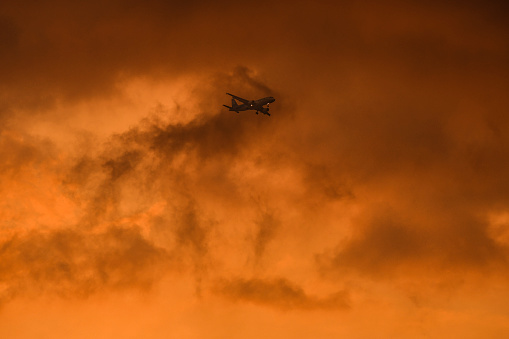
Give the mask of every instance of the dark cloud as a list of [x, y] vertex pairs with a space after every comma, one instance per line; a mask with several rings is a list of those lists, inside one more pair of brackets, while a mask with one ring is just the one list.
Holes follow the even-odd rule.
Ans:
[[3, 178], [15, 179], [21, 176], [26, 170], [30, 170], [34, 168], [45, 168], [50, 167], [57, 152], [53, 144], [50, 140], [37, 137], [18, 131], [6, 130], [0, 134], [0, 143], [1, 147], [0, 154], [4, 160], [0, 166], [0, 172]]
[[283, 278], [277, 279], [258, 279], [260, 278], [246, 279], [239, 278], [219, 281], [214, 289], [215, 293], [234, 302], [243, 302], [245, 301], [256, 304], [275, 308], [286, 311], [289, 310], [311, 310], [315, 309], [330, 310], [339, 310], [349, 308], [350, 301], [348, 293], [344, 291], [336, 293], [324, 298], [320, 298], [309, 295], [300, 287]]
[[[203, 112], [187, 123], [167, 124], [156, 118], [144, 120], [126, 132], [112, 136], [94, 156], [86, 150], [71, 162], [62, 182], [66, 193], [81, 207], [82, 215], [79, 224], [92, 230], [106, 223], [120, 224], [123, 219], [144, 211], [159, 200], [165, 201], [170, 207], [163, 214], [148, 225], [156, 234], [164, 234], [169, 242], [175, 241], [174, 247], [163, 243], [164, 247], [180, 256], [182, 263], [190, 263], [199, 280], [206, 272], [209, 261], [209, 236], [213, 222], [204, 217], [196, 200], [201, 194], [192, 187], [198, 184], [206, 191], [214, 184], [220, 188], [229, 185], [235, 190], [237, 186], [227, 176], [229, 168], [254, 140], [254, 133], [265, 134], [270, 125], [262, 120], [240, 119], [238, 115]], [[251, 79], [244, 87], [256, 91], [265, 86], [250, 76], [245, 68], [240, 68], [228, 77], [230, 82], [238, 82], [237, 72], [245, 73], [242, 82]], [[217, 176], [199, 169], [211, 163], [217, 168]], [[174, 159], [187, 159], [181, 164], [175, 164]], [[229, 192], [219, 191], [220, 195], [229, 195]], [[178, 203], [172, 200], [177, 195]]]
[[257, 228], [254, 240], [254, 247], [255, 259], [257, 262], [262, 259], [268, 245], [275, 236], [279, 228], [281, 223], [274, 211], [266, 210], [262, 210], [256, 222]]
[[[309, 194], [312, 198], [312, 203], [321, 204], [325, 201], [337, 201], [345, 199], [349, 200], [354, 198], [352, 191], [348, 186], [347, 177], [341, 169], [342, 165], [337, 163], [338, 160], [332, 160], [327, 163], [317, 164], [307, 164], [304, 171], [305, 175], [305, 182], [309, 190]], [[321, 196], [324, 199], [316, 199]]]
[[94, 294], [128, 289], [147, 290], [162, 277], [169, 263], [169, 255], [163, 250], [156, 247], [145, 239], [136, 227], [128, 228], [112, 228], [100, 233], [91, 233], [70, 229], [46, 232], [34, 231], [5, 240], [0, 245], [0, 280], [3, 286], [2, 300], [6, 301], [15, 297], [40, 296], [49, 294], [67, 298], [82, 298]]
[[426, 272], [441, 272], [449, 274], [460, 274], [481, 271], [487, 274], [508, 274], [509, 247], [499, 243], [489, 235], [486, 222], [467, 212], [455, 215], [450, 211], [446, 212], [434, 210], [429, 224], [408, 220], [404, 216], [408, 211], [399, 213], [386, 209], [373, 214], [367, 220], [367, 224], [356, 231], [354, 236], [343, 243], [332, 253], [319, 255], [317, 258], [323, 274], [343, 275], [353, 273], [379, 278], [390, 278], [403, 275], [407, 276], [420, 275]]
[[109, 171], [110, 177], [112, 181], [116, 181], [117, 179], [133, 170], [137, 163], [140, 161], [141, 155], [139, 152], [132, 151], [128, 151], [115, 159], [111, 159], [106, 161], [103, 166]]
[[[271, 3], [256, 1], [233, 3], [145, 1], [69, 2], [50, 0], [39, 2], [23, 1], [0, 4], [0, 190], [1, 194], [0, 291], [3, 300], [43, 295], [77, 298], [104, 293], [146, 291], [166, 276], [195, 284], [198, 297], [210, 283], [214, 294], [239, 304], [251, 303], [281, 310], [331, 310], [355, 307], [354, 318], [370, 319], [380, 315], [380, 324], [392, 314], [405, 326], [408, 312], [396, 295], [403, 284], [418, 304], [433, 305], [433, 311], [440, 308], [429, 299], [444, 297], [440, 285], [450, 288], [473, 277], [491, 287], [495, 277], [506, 283], [508, 263], [507, 222], [509, 147], [507, 110], [509, 81], [506, 5], [495, 2], [362, 2]], [[253, 99], [269, 95], [276, 97], [271, 118], [246, 112], [236, 114], [221, 107], [230, 100], [225, 91]], [[74, 132], [95, 135], [103, 127], [113, 135], [74, 143]], [[462, 307], [444, 300], [440, 314], [450, 314]], [[122, 122], [110, 119], [107, 127], [95, 122], [96, 116], [114, 117], [116, 109]], [[190, 306], [186, 296], [174, 295], [176, 305]], [[356, 286], [352, 303], [344, 286]], [[331, 331], [327, 337], [355, 336]], [[262, 269], [280, 278], [263, 278]], [[138, 123], [128, 123], [133, 116], [145, 118]], [[323, 284], [338, 294], [323, 293]]]
[[[211, 262], [210, 249], [210, 234], [212, 230], [212, 223], [202, 220], [202, 216], [198, 212], [197, 207], [194, 202], [189, 202], [188, 205], [176, 211], [177, 214], [175, 218], [177, 221], [175, 232], [175, 236], [177, 243], [177, 248], [175, 249], [177, 253], [183, 253], [186, 257], [190, 258], [190, 262], [193, 266], [194, 273], [198, 284], [197, 289], [201, 289], [200, 284], [201, 280], [207, 273], [207, 269]], [[185, 258], [182, 262], [189, 264]]]
[[[176, 4], [158, 0], [147, 2], [131, 1], [127, 3], [112, 1], [104, 3], [86, 2], [68, 3], [57, 0], [51, 0], [38, 3], [26, 1], [15, 4], [1, 4], [0, 43], [3, 47], [0, 55], [2, 76], [1, 87], [4, 92], [8, 89], [12, 99], [20, 96], [22, 102], [37, 97], [50, 97], [58, 99], [77, 100], [100, 96], [109, 96], [116, 92], [123, 81], [138, 76], [157, 78], [182, 75], [186, 72], [206, 70], [224, 63], [221, 56], [223, 51], [231, 48], [233, 22], [226, 20], [220, 25], [212, 27], [202, 21], [210, 16], [226, 16], [235, 13], [232, 6], [213, 6], [201, 1], [196, 1]], [[236, 5], [239, 10], [251, 4]], [[245, 49], [239, 50], [245, 55]], [[202, 58], [205, 52], [207, 59]]]

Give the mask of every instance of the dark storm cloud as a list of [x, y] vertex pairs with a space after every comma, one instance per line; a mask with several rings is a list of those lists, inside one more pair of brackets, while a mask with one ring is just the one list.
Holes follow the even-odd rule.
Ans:
[[[200, 105], [199, 111], [193, 112], [193, 118], [187, 123], [163, 123], [156, 117], [149, 117], [127, 131], [114, 136], [110, 140], [108, 144], [109, 150], [104, 155], [104, 166], [111, 169], [111, 174], [114, 178], [126, 170], [130, 170], [141, 157], [140, 150], [146, 154], [155, 152], [157, 159], [163, 159], [170, 162], [176, 155], [190, 152], [203, 161], [214, 160], [223, 157], [235, 157], [255, 140], [253, 138], [266, 139], [277, 127], [267, 119], [259, 119], [249, 112], [237, 115], [220, 108], [222, 103], [227, 103], [231, 98], [223, 92], [232, 88], [244, 94], [238, 94], [254, 99], [275, 92], [258, 78], [251, 70], [244, 66], [237, 66], [230, 73], [221, 72], [210, 78], [193, 90], [196, 95], [196, 100]], [[171, 113], [163, 110], [166, 115]]]
[[[160, 78], [182, 75], [190, 71], [199, 72], [224, 63], [221, 51], [231, 48], [232, 22], [228, 21], [214, 28], [203, 22], [211, 16], [228, 16], [234, 10], [226, 3], [213, 5], [202, 1], [179, 3], [155, 0], [147, 2], [136, 1], [78, 2], [70, 3], [56, 0], [37, 2], [4, 3], [0, 7], [0, 70], [2, 74], [0, 85], [4, 93], [9, 95], [10, 104], [18, 107], [45, 108], [36, 104], [37, 98], [81, 100], [96, 96], [108, 96], [118, 90], [122, 82], [138, 76]], [[239, 10], [251, 5], [245, 4], [234, 6]], [[209, 61], [202, 60], [204, 52]]]
[[261, 260], [265, 252], [266, 248], [271, 241], [275, 237], [276, 233], [280, 227], [281, 222], [275, 212], [268, 210], [262, 210], [256, 222], [257, 228], [254, 240], [254, 247], [255, 259], [257, 262]]
[[[502, 175], [506, 150], [504, 136], [491, 132], [497, 142], [479, 140], [472, 149], [461, 139], [453, 139], [447, 119], [451, 118], [432, 102], [417, 108], [411, 103], [415, 96], [401, 97], [395, 102], [396, 93], [387, 98], [377, 98], [377, 110], [369, 109], [363, 102], [349, 112], [326, 119], [323, 128], [311, 131], [320, 135], [293, 135], [274, 133], [283, 123], [248, 115], [224, 114], [206, 110], [187, 123], [169, 124], [147, 121], [114, 138], [101, 158], [102, 169], [107, 175], [102, 187], [91, 206], [114, 206], [123, 201], [116, 188], [135, 178], [147, 186], [164, 178], [170, 190], [177, 190], [191, 204], [178, 209], [176, 218], [183, 222], [173, 230], [182, 249], [189, 249], [198, 270], [202, 270], [209, 248], [210, 225], [201, 218], [199, 206], [192, 203], [193, 196], [202, 194], [191, 188], [199, 181], [203, 192], [215, 187], [223, 188], [214, 194], [229, 196], [233, 201], [239, 184], [231, 182], [227, 175], [232, 163], [248, 158], [259, 140], [289, 136], [284, 142], [265, 150], [259, 164], [276, 171], [282, 163], [302, 174], [308, 195], [305, 199], [314, 202], [315, 207], [326, 201], [358, 200], [357, 190], [376, 188], [379, 183], [393, 182], [395, 194], [387, 201], [398, 206], [403, 199], [414, 202], [390, 213], [377, 213], [374, 207], [366, 206], [366, 217], [353, 238], [340, 244], [331, 254], [320, 256], [320, 268], [340, 272], [345, 268], [370, 276], [399, 274], [411, 266], [431, 264], [437, 271], [455, 268], [474, 270], [504, 266], [507, 250], [488, 235], [486, 220], [475, 215], [486, 213], [491, 203], [499, 204], [508, 197], [501, 189], [506, 181]], [[272, 213], [263, 213], [258, 221], [254, 242], [255, 258], [261, 258], [278, 230], [278, 222]], [[250, 77], [245, 68], [238, 68], [232, 73], [217, 76], [212, 82], [219, 88], [243, 78], [246, 91], [265, 91], [263, 82]], [[406, 216], [427, 209], [436, 218], [427, 222], [406, 221]], [[217, 90], [208, 89], [205, 84], [202, 101], [214, 100]], [[220, 175], [210, 176], [204, 168], [211, 164]], [[173, 167], [173, 160], [185, 155], [185, 164]], [[99, 208], [93, 208], [90, 215], [103, 215]], [[488, 206], [477, 206], [479, 200], [487, 202], [492, 199]], [[284, 149], [286, 160], [277, 159]], [[141, 171], [151, 167], [150, 176]], [[315, 142], [301, 142], [304, 137]], [[474, 213], [464, 212], [475, 207]]]
[[[66, 164], [62, 182], [64, 192], [79, 206], [82, 213], [78, 224], [82, 231], [80, 235], [85, 242], [93, 241], [95, 232], [106, 224], [121, 225], [131, 232], [138, 232], [124, 222], [138, 213], [143, 213], [153, 204], [162, 199], [168, 204], [167, 210], [144, 225], [153, 232], [153, 237], [164, 236], [156, 242], [164, 247], [164, 251], [175, 258], [174, 264], [189, 267], [195, 276], [199, 296], [201, 281], [207, 274], [208, 267], [211, 263], [210, 233], [213, 229], [213, 220], [206, 219], [196, 199], [202, 193], [192, 188], [197, 184], [203, 185], [202, 190], [207, 191], [212, 183], [221, 187], [232, 186], [233, 192], [219, 192], [220, 195], [232, 195], [238, 185], [229, 180], [227, 174], [232, 164], [252, 142], [255, 132], [263, 135], [270, 126], [261, 119], [241, 119], [235, 114], [212, 114], [203, 111], [188, 123], [166, 124], [157, 119], [146, 119], [126, 132], [114, 135], [102, 146], [104, 150], [94, 155], [85, 149], [72, 160], [72, 164]], [[257, 238], [257, 250], [260, 255], [270, 238], [268, 228], [276, 225], [268, 215], [261, 220], [261, 230]], [[256, 91], [267, 86], [250, 76], [244, 67], [229, 76], [229, 82], [236, 83], [232, 78], [239, 72], [244, 73], [245, 88]], [[211, 163], [218, 168], [218, 176], [198, 170]], [[174, 164], [174, 158], [185, 158], [184, 164]], [[76, 283], [76, 289], [80, 289], [80, 281], [69, 280], [70, 285]], [[147, 245], [156, 248], [154, 244], [140, 236]], [[160, 260], [162, 266], [170, 261], [165, 258]], [[132, 210], [126, 210], [126, 205], [132, 204]], [[43, 241], [42, 246], [51, 246]]]
[[142, 160], [142, 155], [139, 150], [130, 148], [123, 147], [114, 151], [115, 154], [111, 154], [111, 148], [99, 157], [94, 157], [87, 155], [81, 155], [70, 164], [68, 169], [61, 180], [66, 193], [69, 197], [82, 206], [85, 213], [80, 223], [82, 226], [86, 226], [92, 228], [98, 225], [99, 221], [105, 218], [114, 218], [118, 213], [117, 209], [122, 200], [122, 186], [130, 183], [139, 180], [139, 175], [135, 172], [136, 167]]
[[[207, 270], [211, 263], [209, 249], [210, 238], [209, 235], [212, 229], [212, 225], [202, 220], [200, 215], [194, 202], [189, 202], [188, 205], [176, 211], [177, 215], [176, 217], [177, 223], [175, 231], [174, 230], [177, 243], [177, 247], [175, 250], [175, 256], [185, 257], [180, 259], [183, 263], [187, 265], [191, 264], [193, 268], [192, 273], [194, 275], [196, 296], [202, 297], [202, 283], [208, 274]], [[187, 262], [187, 258], [190, 258], [190, 262]]]
[[[41, 174], [55, 174], [63, 192], [79, 207], [75, 229], [21, 234], [0, 243], [0, 280], [6, 287], [5, 298], [47, 291], [59, 295], [83, 295], [120, 289], [144, 289], [158, 281], [169, 263], [178, 262], [194, 273], [198, 286], [212, 270], [215, 251], [219, 246], [231, 257], [241, 256], [214, 242], [213, 233], [223, 230], [205, 215], [201, 202], [217, 202], [226, 212], [237, 207], [250, 210], [239, 192], [258, 189], [241, 174], [232, 180], [231, 169], [247, 163], [261, 174], [259, 197], [272, 207], [258, 213], [258, 219], [240, 221], [238, 227], [256, 224], [255, 233], [246, 249], [269, 266], [280, 260], [268, 249], [277, 237], [304, 244], [303, 254], [312, 257], [301, 234], [312, 234], [319, 269], [326, 275], [345, 277], [350, 271], [366, 279], [407, 275], [417, 281], [424, 275], [466, 271], [480, 273], [507, 272], [507, 246], [490, 235], [487, 215], [494, 210], [506, 210], [509, 199], [507, 118], [508, 60], [507, 23], [475, 26], [496, 13], [476, 5], [465, 11], [457, 5], [431, 7], [423, 3], [396, 2], [394, 7], [346, 2], [337, 7], [323, 3], [265, 4], [260, 2], [212, 6], [204, 2], [74, 2], [50, 1], [3, 3], [0, 7], [0, 113], [5, 120], [18, 109], [33, 113], [53, 107], [61, 97], [73, 103], [98, 96], [108, 97], [137, 77], [172, 82], [177, 76], [216, 72], [214, 77], [197, 77], [197, 85], [189, 93], [199, 108], [187, 122], [165, 123], [149, 119], [111, 138], [94, 152], [76, 151], [73, 164], [59, 158], [50, 141], [2, 133], [0, 154], [5, 161], [0, 164], [4, 182], [25, 182], [23, 169], [32, 169], [29, 182]], [[230, 300], [255, 303], [282, 309], [331, 309], [348, 307], [348, 293], [318, 298], [285, 279], [227, 279], [217, 284], [215, 292]], [[219, 111], [230, 100], [225, 91], [249, 98], [275, 95], [273, 117]], [[315, 219], [330, 224], [331, 232], [322, 235], [320, 225], [311, 225], [313, 232], [294, 232], [298, 226], [281, 224], [292, 213], [306, 224]], [[337, 206], [347, 200], [363, 215], [346, 226], [327, 217], [348, 212]], [[152, 232], [149, 240], [134, 226], [136, 218], [144, 218], [143, 231]], [[347, 226], [353, 230], [351, 238], [339, 238]], [[149, 210], [162, 200], [162, 211], [154, 214]], [[389, 212], [381, 212], [377, 202], [390, 206]], [[294, 253], [281, 241], [281, 252]]]
[[[317, 165], [313, 164], [308, 164], [304, 168], [303, 172], [305, 173], [305, 182], [308, 186], [309, 194], [313, 199], [315, 203], [322, 203], [324, 198], [327, 201], [337, 201], [345, 199], [350, 200], [354, 198], [353, 194], [346, 181], [344, 174], [341, 170], [341, 164], [338, 164], [337, 161], [332, 160], [327, 163], [321, 163]], [[318, 200], [318, 196], [323, 199]]]
[[[174, 217], [163, 221], [178, 243], [175, 248], [159, 248], [143, 236], [135, 225], [126, 225], [122, 218], [130, 217], [129, 212], [121, 212], [121, 205], [133, 197], [125, 194], [124, 189], [131, 187], [140, 205], [134, 210], [143, 210], [147, 193], [157, 195], [151, 183], [162, 179], [167, 172], [164, 168], [169, 164], [163, 160], [170, 156], [157, 152], [159, 159], [149, 156], [154, 152], [152, 135], [132, 130], [114, 137], [105, 146], [105, 150], [97, 156], [83, 155], [70, 164], [62, 164], [62, 188], [82, 209], [83, 215], [76, 227], [65, 230], [43, 232], [35, 231], [24, 235], [20, 234], [2, 243], [1, 260], [2, 283], [6, 286], [5, 298], [43, 293], [52, 293], [66, 297], [80, 296], [118, 289], [146, 289], [164, 275], [171, 262], [169, 253], [179, 258], [175, 263], [188, 261], [181, 256], [190, 257], [198, 275], [205, 269], [208, 246], [208, 226], [204, 226], [198, 211], [192, 202], [182, 208], [177, 206], [169, 211]], [[10, 151], [2, 169], [3, 178], [23, 176], [20, 172], [24, 167], [37, 169], [40, 163], [46, 166], [52, 163], [47, 153], [55, 146], [47, 142], [47, 150], [41, 148], [46, 145], [3, 133], [2, 142]], [[186, 174], [177, 172], [166, 179], [175, 183]], [[104, 231], [97, 230], [105, 223], [122, 224], [122, 228], [113, 226]], [[170, 143], [182, 136], [179, 132], [166, 139]], [[190, 142], [193, 148], [200, 145], [192, 138], [181, 142]], [[185, 151], [178, 148], [172, 148], [173, 155]], [[146, 174], [143, 166], [156, 167]], [[47, 174], [48, 169], [38, 168], [41, 173]], [[162, 223], [154, 219], [152, 223]]]
[[196, 152], [200, 158], [212, 158], [224, 156], [231, 157], [244, 148], [243, 143], [248, 142], [252, 135], [263, 126], [263, 121], [248, 121], [239, 119], [235, 119], [235, 116], [223, 114], [215, 114], [217, 115], [199, 117], [188, 124], [168, 125], [161, 128], [157, 127], [148, 136], [151, 140], [153, 149], [159, 152], [162, 156], [170, 158], [181, 152], [192, 151]]
[[177, 229], [176, 232], [178, 242], [184, 246], [190, 247], [198, 256], [203, 257], [207, 252], [207, 230], [201, 224], [194, 205], [190, 203], [182, 212], [183, 215], [178, 218], [182, 222]]
[[111, 228], [101, 233], [91, 234], [73, 229], [68, 229], [46, 232], [34, 231], [2, 241], [0, 245], [0, 281], [4, 287], [1, 298], [5, 301], [18, 296], [40, 296], [47, 293], [64, 297], [86, 297], [91, 294], [126, 289], [147, 289], [162, 276], [168, 264], [168, 256], [165, 251], [154, 246], [144, 239], [136, 227], [125, 228]]
[[[222, 180], [227, 180], [227, 174], [233, 162], [249, 156], [249, 148], [259, 140], [270, 140], [270, 135], [277, 126], [266, 119], [261, 119], [253, 114], [246, 113], [241, 115], [225, 111], [218, 112], [219, 106], [209, 106], [209, 101], [214, 100], [218, 101], [217, 97], [228, 98], [220, 88], [226, 88], [231, 85], [247, 92], [271, 91], [266, 85], [258, 79], [246, 67], [238, 67], [231, 73], [218, 75], [211, 80], [212, 88], [205, 84], [198, 99], [199, 103], [207, 103], [201, 111], [194, 112], [193, 118], [185, 123], [164, 123], [156, 117], [148, 117], [127, 131], [113, 136], [103, 145], [103, 150], [96, 156], [89, 155], [87, 149], [78, 154], [64, 182], [70, 185], [86, 185], [98, 178], [103, 189], [98, 189], [98, 198], [109, 195], [115, 186], [120, 186], [131, 180], [142, 182], [144, 187], [150, 187], [152, 182], [160, 180], [162, 175], [169, 174], [168, 180], [175, 183], [180, 180], [185, 181], [186, 171], [196, 166], [215, 164], [224, 174]], [[175, 166], [173, 163], [175, 158], [183, 156], [188, 160], [183, 165]], [[205, 178], [208, 173], [202, 173]]]
[[[189, 72], [231, 68], [238, 64], [262, 64], [279, 54], [276, 67], [299, 74], [302, 83], [332, 85], [339, 85], [351, 66], [358, 60], [385, 67], [392, 61], [404, 69], [408, 67], [420, 68], [431, 74], [459, 64], [463, 68], [472, 61], [447, 52], [453, 45], [442, 39], [440, 28], [447, 16], [441, 16], [455, 6], [432, 7], [405, 2], [400, 12], [366, 3], [361, 5], [346, 0], [334, 5], [318, 1], [312, 6], [299, 2], [289, 6], [256, 1], [237, 3], [226, 1], [212, 5], [202, 1], [178, 3], [155, 0], [149, 1], [66, 2], [57, 0], [36, 2], [25, 1], [3, 4], [0, 8], [1, 48], [2, 86], [23, 102], [39, 97], [60, 96], [77, 99], [110, 94], [124, 81], [136, 76], [166, 78]], [[403, 20], [403, 26], [398, 28], [399, 20], [393, 20], [388, 24], [387, 17], [406, 18], [413, 19], [425, 28], [416, 31]], [[239, 23], [238, 13], [252, 13], [258, 24], [253, 27]], [[495, 6], [477, 6], [472, 2], [478, 16], [500, 13]], [[453, 21], [450, 29], [459, 40], [467, 39], [460, 34], [462, 22]], [[289, 83], [294, 78], [282, 73], [275, 76]], [[366, 23], [359, 14], [367, 14]], [[487, 55], [480, 58], [489, 62]]]
[[226, 84], [230, 85], [234, 85], [230, 79], [234, 79], [237, 84], [242, 84], [246, 87], [251, 87], [253, 90], [266, 96], [272, 95], [274, 94], [274, 90], [270, 88], [264, 83], [260, 80], [253, 77], [252, 71], [248, 67], [242, 66], [237, 66], [234, 70], [233, 75]]
[[176, 29], [179, 21], [189, 15], [192, 6], [169, 6], [162, 2], [153, 1], [150, 6], [141, 6], [134, 1], [129, 4], [113, 1], [106, 3], [69, 3], [58, 1], [28, 2], [13, 4], [5, 4], [1, 7], [5, 29], [3, 43], [10, 46], [3, 55], [3, 85], [12, 87], [23, 86], [26, 91], [56, 91], [72, 97], [111, 91], [114, 87], [118, 76], [123, 72], [134, 73], [141, 68], [147, 69], [146, 63], [161, 65], [162, 57], [157, 55], [161, 50], [161, 42], [170, 42], [164, 36]]
[[5, 54], [12, 50], [19, 42], [19, 31], [12, 19], [8, 18], [9, 17], [0, 16], [0, 48], [1, 52], [0, 53]]
[[7, 182], [19, 180], [28, 172], [36, 170], [44, 171], [50, 169], [58, 170], [52, 167], [56, 164], [57, 150], [52, 142], [48, 139], [37, 137], [21, 132], [9, 130], [0, 132], [0, 156], [3, 160], [0, 164], [0, 171], [1, 179]]
[[332, 253], [322, 254], [317, 257], [320, 269], [324, 274], [344, 275], [352, 272], [378, 278], [386, 278], [403, 273], [408, 276], [422, 274], [422, 270], [429, 272], [446, 272], [450, 274], [460, 274], [466, 272], [483, 272], [487, 274], [495, 272], [505, 276], [509, 271], [509, 247], [499, 243], [490, 236], [486, 222], [467, 211], [459, 212], [455, 210], [449, 211], [434, 209], [428, 205], [420, 207], [433, 210], [433, 216], [429, 224], [413, 221], [404, 217], [409, 211], [380, 210], [367, 218], [363, 227], [357, 230], [352, 238], [339, 245]]
[[349, 294], [344, 291], [336, 293], [324, 298], [315, 297], [307, 294], [301, 287], [285, 279], [259, 279], [261, 278], [245, 279], [239, 278], [237, 279], [223, 280], [217, 283], [213, 291], [221, 296], [234, 302], [248, 302], [275, 308], [285, 311], [290, 310], [313, 310], [320, 309], [324, 310], [345, 309], [349, 308]]
[[140, 161], [141, 155], [139, 152], [133, 151], [129, 151], [114, 159], [110, 159], [105, 162], [103, 166], [107, 169], [110, 175], [111, 180], [115, 181], [125, 174], [127, 174], [135, 168], [136, 164]]
[[[190, 258], [190, 262], [193, 267], [193, 272], [196, 282], [197, 295], [201, 296], [201, 284], [202, 280], [207, 274], [207, 268], [211, 265], [210, 256], [210, 234], [212, 230], [212, 226], [211, 222], [204, 221], [197, 208], [195, 203], [191, 201], [188, 205], [176, 211], [176, 217], [177, 223], [174, 231], [177, 244], [175, 251], [176, 255], [183, 253], [185, 257]], [[184, 258], [183, 262], [188, 264]]]

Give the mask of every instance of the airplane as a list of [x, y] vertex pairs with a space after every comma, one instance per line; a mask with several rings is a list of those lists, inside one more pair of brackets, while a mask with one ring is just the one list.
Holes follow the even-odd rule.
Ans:
[[[234, 95], [229, 93], [225, 94], [232, 96], [232, 106], [222, 105], [226, 107], [231, 111], [234, 111], [238, 113], [241, 111], [251, 110], [255, 110], [257, 115], [260, 112], [269, 116], [270, 116], [269, 111], [269, 104], [275, 101], [275, 97], [266, 97], [261, 99], [255, 100], [247, 100]], [[239, 105], [236, 101], [237, 100], [243, 103]], [[267, 108], [262, 106], [267, 105]]]

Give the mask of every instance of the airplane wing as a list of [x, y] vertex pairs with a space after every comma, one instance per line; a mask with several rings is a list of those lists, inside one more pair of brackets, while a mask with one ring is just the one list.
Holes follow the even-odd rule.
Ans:
[[238, 100], [244, 104], [248, 104], [250, 101], [239, 97], [229, 93], [226, 93], [226, 94], [231, 96], [235, 99]]

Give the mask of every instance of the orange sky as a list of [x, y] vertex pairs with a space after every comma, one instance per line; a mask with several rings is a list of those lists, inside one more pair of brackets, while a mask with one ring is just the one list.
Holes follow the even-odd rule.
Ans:
[[[509, 139], [509, 65], [508, 5], [494, 1], [433, 1], [343, 2], [189, 1], [176, 4], [166, 1], [49, 1], [0, 3], [0, 241], [0, 338], [506, 338], [509, 334]], [[272, 117], [227, 111], [223, 106], [231, 101], [225, 91], [251, 99], [273, 95]]]

